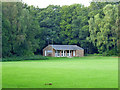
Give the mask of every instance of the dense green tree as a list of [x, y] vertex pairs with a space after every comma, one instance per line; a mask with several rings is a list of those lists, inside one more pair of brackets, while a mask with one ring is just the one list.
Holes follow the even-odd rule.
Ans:
[[119, 23], [118, 8], [117, 8], [119, 3], [106, 2], [100, 3], [102, 2], [91, 2], [90, 6], [89, 7], [85, 7], [84, 5], [79, 4], [75, 4], [67, 6], [67, 5], [61, 7], [56, 5], [49, 5], [49, 6], [45, 8], [41, 8], [32, 6], [28, 6], [28, 5], [21, 2], [17, 3], [13, 2], [15, 3], [3, 3], [2, 10], [2, 37], [3, 57], [30, 55], [38, 54], [42, 54], [42, 50], [46, 45], [51, 44], [77, 44], [77, 45], [82, 47], [85, 49], [85, 53], [99, 53], [107, 55], [111, 55], [116, 54], [118, 45], [118, 29]]
[[43, 37], [44, 41], [46, 41], [45, 45], [44, 46], [47, 44], [49, 44], [46, 42], [50, 42], [48, 43], [50, 44], [54, 43], [55, 44], [59, 44], [60, 42], [59, 36], [60, 28], [60, 23], [59, 23], [61, 18], [60, 9], [62, 7], [59, 6], [55, 6], [51, 5], [49, 6], [40, 12], [38, 13], [38, 17], [40, 28], [42, 28], [44, 33], [43, 32], [44, 36], [44, 39]]
[[98, 48], [99, 52], [102, 53], [107, 52], [108, 55], [108, 52], [112, 50], [113, 53], [118, 52], [116, 51], [117, 49], [117, 38], [118, 40], [117, 36], [118, 28], [116, 21], [117, 23], [118, 13], [118, 9], [116, 5], [113, 5], [109, 4], [107, 5], [103, 8], [103, 10], [104, 14], [102, 18], [99, 16], [101, 16], [100, 13], [97, 14], [93, 17], [95, 18], [90, 18], [89, 23], [90, 39], [94, 45]]

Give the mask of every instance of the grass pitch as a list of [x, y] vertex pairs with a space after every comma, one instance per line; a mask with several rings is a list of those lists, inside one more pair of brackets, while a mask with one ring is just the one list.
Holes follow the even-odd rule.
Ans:
[[[41, 60], [25, 61], [7, 62], [3, 62], [2, 65], [2, 84], [3, 88], [117, 88], [118, 86], [118, 58], [114, 57], [110, 57], [94, 56], [88, 56], [86, 57], [67, 58], [49, 58], [49, 60]], [[48, 83], [52, 83], [52, 85], [45, 85]]]

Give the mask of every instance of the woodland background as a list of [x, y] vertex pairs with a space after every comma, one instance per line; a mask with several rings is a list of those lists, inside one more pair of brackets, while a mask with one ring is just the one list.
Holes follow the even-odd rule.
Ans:
[[28, 5], [21, 2], [16, 2], [18, 3], [13, 2], [15, 3], [2, 3], [2, 56], [5, 57], [22, 56], [37, 55], [41, 55], [42, 53], [42, 49], [48, 45], [49, 44], [58, 44], [63, 45], [61, 44], [77, 45], [85, 49], [85, 54], [93, 54], [95, 53], [105, 55], [117, 55], [118, 53], [118, 26], [120, 21], [119, 17], [119, 8], [120, 4], [119, 2], [113, 3], [103, 2], [105, 3], [91, 2], [91, 3], [89, 7], [85, 7], [84, 5], [79, 4], [75, 4], [68, 6], [62, 6], [62, 7], [55, 5], [49, 5], [49, 6], [45, 8], [41, 8], [32, 6], [28, 6]]

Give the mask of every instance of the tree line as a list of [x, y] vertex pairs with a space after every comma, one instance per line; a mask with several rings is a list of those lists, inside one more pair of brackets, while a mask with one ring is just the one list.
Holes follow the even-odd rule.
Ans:
[[17, 2], [9, 3], [4, 2], [3, 4], [2, 2], [2, 53], [3, 57], [21, 56], [25, 56], [37, 54], [42, 54], [42, 49], [49, 44], [58, 44], [63, 45], [61, 44], [77, 45], [85, 49], [85, 53], [91, 54], [95, 53], [99, 53], [105, 55], [117, 55], [118, 49], [117, 51], [118, 45], [118, 28], [119, 20], [118, 9], [119, 3], [112, 3], [108, 2], [100, 3], [91, 2], [90, 6], [89, 7], [85, 7], [84, 5], [79, 4], [75, 4], [68, 6], [66, 5], [61, 7], [58, 5], [49, 5], [49, 6], [45, 8], [41, 8], [32, 6], [28, 6], [28, 5], [21, 2]]

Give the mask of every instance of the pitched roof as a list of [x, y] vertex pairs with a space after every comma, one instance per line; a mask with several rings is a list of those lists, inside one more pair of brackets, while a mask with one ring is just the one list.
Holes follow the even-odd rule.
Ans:
[[49, 45], [53, 47], [51, 48], [54, 48], [56, 50], [80, 50], [84, 49], [76, 45]]

